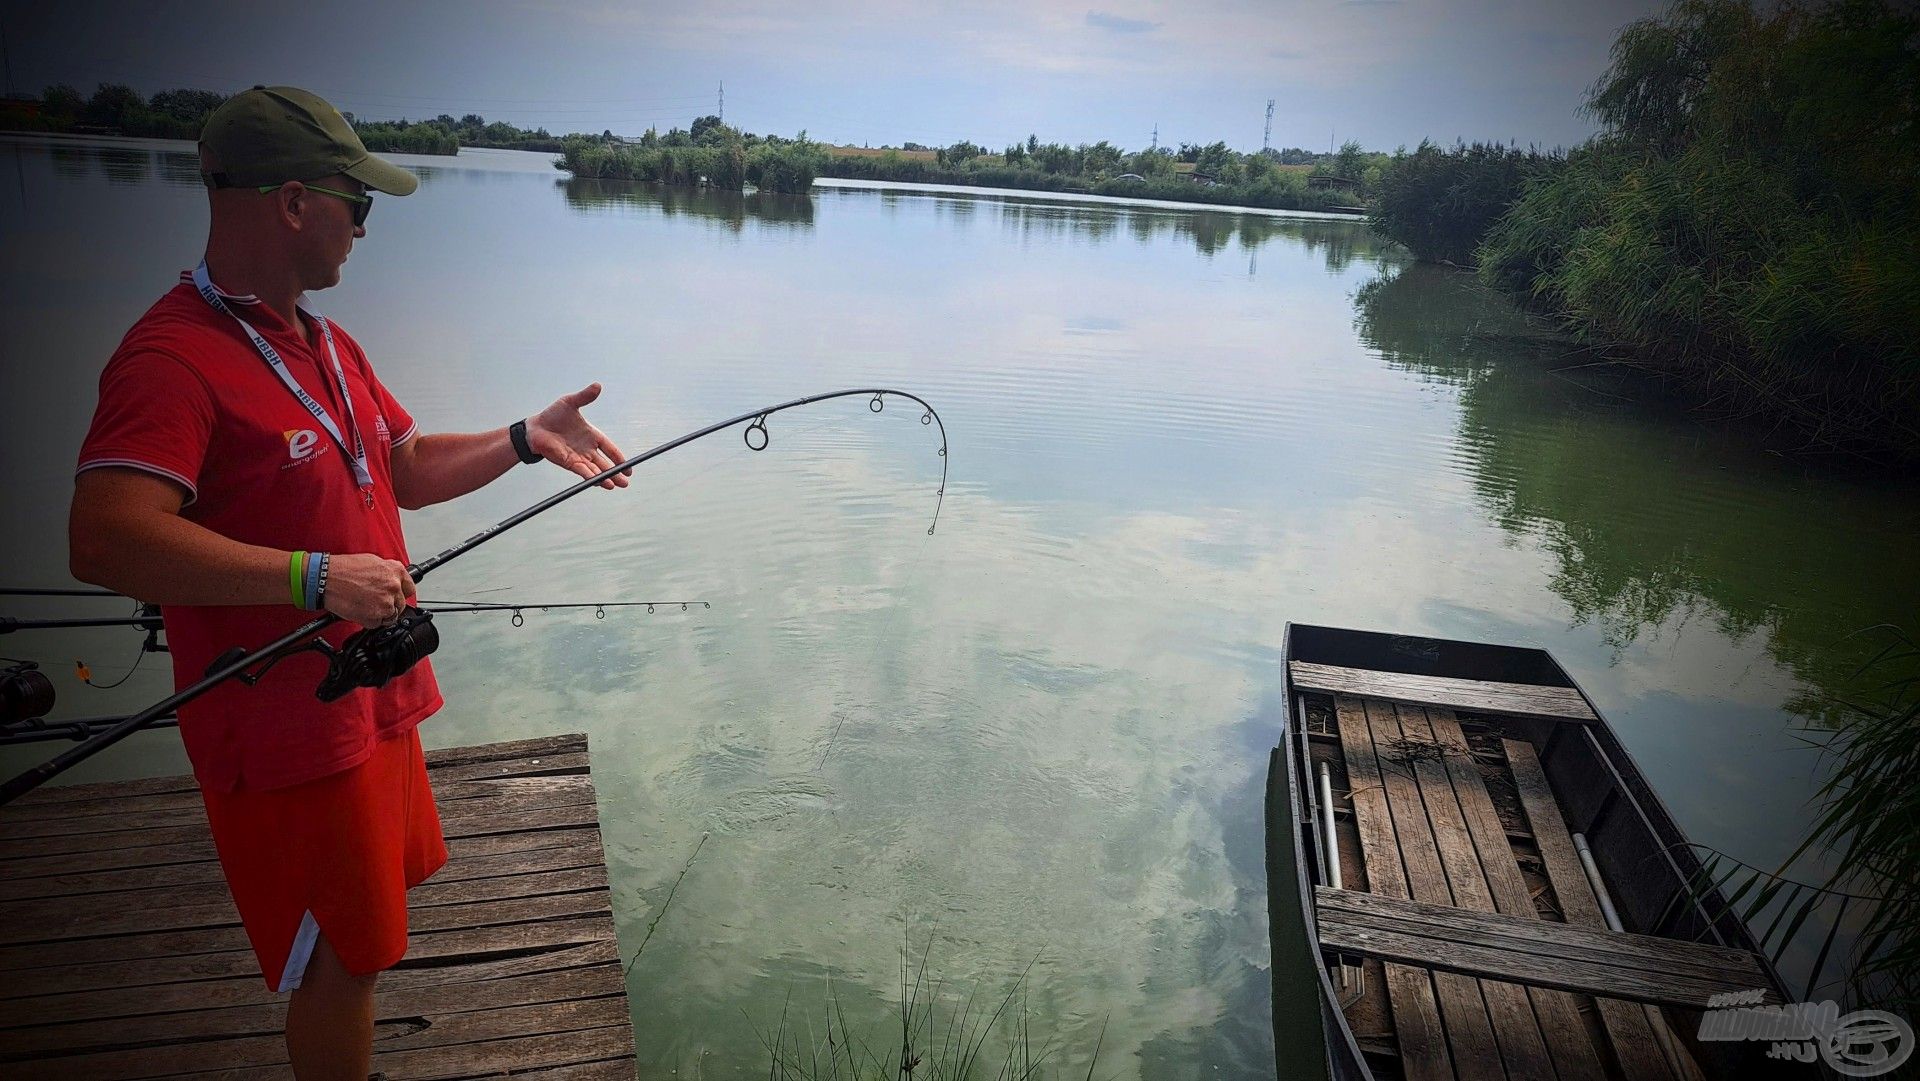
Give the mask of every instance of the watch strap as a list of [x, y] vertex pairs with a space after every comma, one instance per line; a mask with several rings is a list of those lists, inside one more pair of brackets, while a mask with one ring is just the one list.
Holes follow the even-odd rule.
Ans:
[[509, 426], [510, 440], [521, 464], [533, 464], [542, 460], [542, 456], [531, 449], [528, 440], [526, 422], [523, 418]]

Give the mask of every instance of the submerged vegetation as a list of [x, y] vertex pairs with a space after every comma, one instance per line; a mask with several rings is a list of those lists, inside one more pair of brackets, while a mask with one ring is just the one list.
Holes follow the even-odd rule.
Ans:
[[903, 949], [898, 1016], [893, 1030], [873, 1039], [850, 1026], [843, 1003], [829, 991], [816, 1029], [810, 1017], [796, 1018], [784, 1006], [771, 1031], [759, 1034], [769, 1056], [768, 1078], [777, 1081], [991, 1081], [1092, 1081], [1106, 1033], [1104, 1023], [1084, 1063], [1066, 1061], [1055, 1038], [1034, 1032], [1024, 972], [999, 995], [983, 994], [977, 985], [963, 996], [951, 993], [944, 981], [929, 979], [925, 952], [911, 974]]
[[[1681, 0], [1663, 17], [1642, 20], [1623, 31], [1587, 105], [1604, 132], [1566, 156], [1541, 157], [1466, 146], [1396, 157], [1384, 171], [1377, 223], [1424, 258], [1477, 263], [1484, 279], [1555, 317], [1590, 344], [1680, 377], [1722, 411], [1772, 417], [1801, 431], [1810, 446], [1920, 453], [1920, 199], [1920, 19], [1882, 0], [1757, 9], [1747, 0]], [[1509, 206], [1489, 214], [1504, 192]]]

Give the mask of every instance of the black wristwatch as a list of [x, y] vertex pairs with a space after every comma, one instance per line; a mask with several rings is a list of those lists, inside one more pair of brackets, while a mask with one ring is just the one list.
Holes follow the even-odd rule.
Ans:
[[532, 464], [542, 461], [542, 456], [531, 449], [528, 439], [526, 421], [522, 419], [509, 426], [510, 441], [521, 463]]

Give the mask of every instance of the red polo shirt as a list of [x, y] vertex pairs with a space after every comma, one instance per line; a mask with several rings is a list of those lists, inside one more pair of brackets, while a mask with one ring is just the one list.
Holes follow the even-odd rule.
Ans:
[[[124, 467], [153, 473], [179, 484], [189, 497], [181, 516], [233, 540], [280, 549], [375, 554], [408, 563], [392, 482], [390, 450], [415, 435], [415, 423], [377, 378], [363, 351], [336, 323], [332, 330], [374, 480], [372, 507], [366, 505], [347, 456], [275, 375], [233, 318], [208, 306], [183, 273], [182, 282], [158, 301], [129, 331], [101, 375], [99, 401], [77, 468]], [[224, 792], [281, 788], [346, 770], [370, 758], [376, 740], [403, 734], [443, 704], [430, 665], [426, 660], [380, 689], [359, 689], [332, 703], [321, 703], [313, 693], [327, 666], [325, 658], [308, 651], [281, 660], [256, 687], [230, 680], [181, 709], [180, 730], [201, 786]], [[198, 681], [215, 658], [233, 646], [256, 648], [313, 618], [288, 602], [258, 606], [162, 606], [177, 688]], [[352, 437], [315, 315], [306, 314], [313, 346], [257, 299], [221, 294], [228, 304], [269, 340], [303, 388], [323, 404], [351, 446]], [[342, 622], [323, 635], [336, 646], [358, 627]]]

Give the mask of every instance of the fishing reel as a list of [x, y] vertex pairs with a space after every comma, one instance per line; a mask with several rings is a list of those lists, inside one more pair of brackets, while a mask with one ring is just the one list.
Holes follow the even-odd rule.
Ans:
[[51, 711], [55, 703], [55, 687], [34, 662], [21, 661], [0, 669], [0, 724], [11, 725], [43, 717]]
[[[310, 651], [328, 657], [328, 670], [316, 690], [316, 697], [323, 702], [333, 702], [360, 688], [379, 688], [407, 671], [438, 648], [441, 641], [431, 613], [410, 605], [396, 624], [361, 629], [348, 637], [337, 649], [320, 637], [274, 658], [258, 669], [233, 676], [248, 686], [256, 685], [277, 662], [295, 654]], [[208, 668], [209, 675], [245, 657], [246, 650], [236, 648], [217, 658]]]
[[438, 648], [440, 640], [431, 612], [409, 606], [399, 621], [389, 626], [362, 629], [349, 637], [338, 650], [330, 650], [329, 669], [316, 691], [316, 695], [322, 702], [332, 702], [357, 689], [379, 687], [407, 671]]

